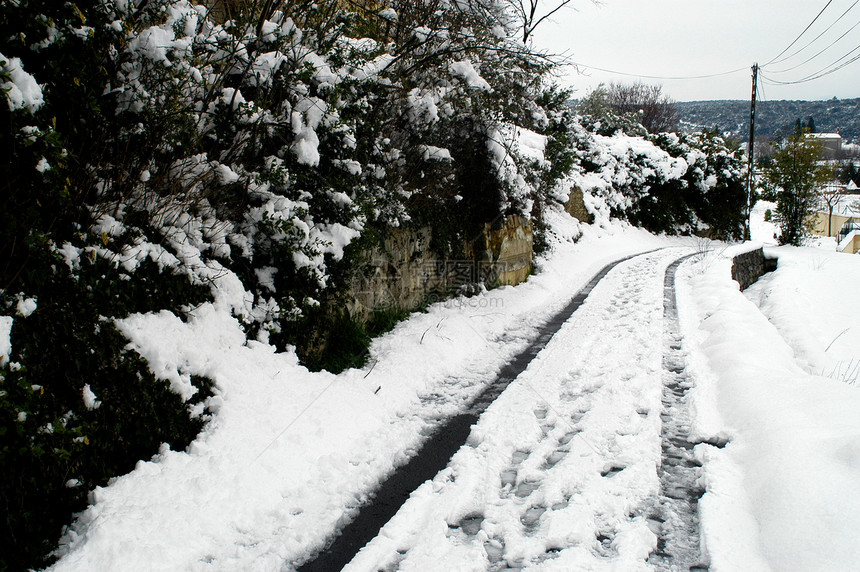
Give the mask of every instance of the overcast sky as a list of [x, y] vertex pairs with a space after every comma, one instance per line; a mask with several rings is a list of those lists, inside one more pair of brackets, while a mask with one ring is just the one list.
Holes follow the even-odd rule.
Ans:
[[[566, 56], [581, 66], [579, 71], [568, 67], [560, 82], [576, 89], [573, 97], [580, 97], [601, 82], [632, 82], [637, 78], [608, 73], [584, 66], [590, 66], [624, 73], [666, 77], [695, 76], [741, 70], [714, 78], [681, 80], [641, 78], [645, 82], [662, 84], [665, 93], [677, 101], [717, 99], [749, 99], [751, 91], [751, 66], [756, 62], [764, 67], [759, 96], [765, 100], [852, 98], [860, 97], [860, 59], [835, 72], [815, 80], [791, 85], [777, 85], [775, 81], [791, 82], [809, 77], [860, 55], [860, 4], [854, 0], [833, 0], [807, 32], [778, 59], [779, 54], [793, 42], [827, 4], [827, 0], [601, 0], [598, 4], [588, 0], [574, 0], [571, 6], [556, 14], [553, 21], [546, 21], [535, 31], [534, 42], [541, 49]], [[807, 64], [789, 70], [811, 58]]]

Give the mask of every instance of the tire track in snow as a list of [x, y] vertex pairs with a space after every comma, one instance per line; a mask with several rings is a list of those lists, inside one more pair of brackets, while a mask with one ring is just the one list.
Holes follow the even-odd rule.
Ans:
[[298, 568], [298, 572], [327, 572], [339, 570], [349, 563], [360, 549], [377, 535], [382, 527], [393, 517], [415, 489], [444, 469], [453, 455], [466, 443], [472, 428], [480, 416], [511, 383], [520, 375], [585, 301], [597, 285], [610, 271], [623, 262], [655, 252], [653, 250], [628, 256], [607, 264], [578, 291], [567, 305], [539, 328], [535, 337], [528, 346], [503, 367], [495, 381], [489, 384], [471, 403], [465, 411], [453, 417], [440, 426], [411, 458], [408, 463], [398, 469], [373, 493], [371, 501], [360, 508], [351, 521], [339, 533], [324, 550]]
[[661, 440], [662, 460], [659, 472], [661, 494], [649, 516], [649, 524], [658, 537], [658, 548], [647, 561], [659, 570], [680, 570], [701, 571], [709, 569], [701, 553], [697, 502], [705, 491], [696, 483], [701, 475], [701, 465], [695, 458], [692, 450], [696, 443], [689, 442], [690, 420], [685, 401], [686, 392], [695, 384], [686, 372], [685, 354], [682, 345], [675, 287], [676, 272], [680, 264], [694, 255], [688, 255], [673, 262], [666, 270], [664, 278], [664, 334], [662, 420]]
[[640, 257], [615, 269], [510, 388], [487, 410], [445, 470], [421, 486], [377, 537], [345, 568], [350, 571], [441, 570], [445, 569], [499, 571], [526, 568], [537, 571], [578, 570], [651, 570], [654, 566], [646, 562], [658, 541], [648, 522], [661, 491], [657, 468], [662, 461], [661, 441], [664, 269], [677, 256], [665, 251]]

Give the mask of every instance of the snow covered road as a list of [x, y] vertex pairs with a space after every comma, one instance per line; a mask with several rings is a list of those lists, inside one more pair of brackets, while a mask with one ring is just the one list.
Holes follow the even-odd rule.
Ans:
[[[666, 249], [621, 263], [599, 282], [583, 305], [489, 408], [472, 430], [468, 443], [455, 454], [448, 467], [418, 489], [398, 513], [344, 570], [500, 570], [530, 565], [533, 570], [636, 569], [671, 568], [675, 563], [668, 554], [648, 564], [649, 554], [657, 549], [659, 535], [669, 536], [671, 544], [680, 533], [691, 533], [695, 538], [682, 540], [686, 550], [698, 548], [697, 530], [678, 530], [676, 510], [664, 506], [659, 469], [664, 455], [662, 428], [664, 361], [668, 339], [664, 335], [664, 274], [668, 265], [680, 256], [678, 249]], [[672, 419], [683, 404], [673, 399], [666, 417]], [[670, 492], [673, 497], [684, 484], [692, 485], [694, 478], [685, 483], [674, 480]], [[686, 569], [697, 563], [698, 553], [686, 555]]]
[[[732, 247], [705, 255], [700, 240], [659, 238], [629, 227], [583, 227], [559, 212], [557, 244], [526, 283], [432, 305], [373, 342], [369, 365], [337, 375], [307, 372], [292, 354], [249, 339], [231, 312], [231, 296], [243, 294], [228, 279], [218, 299], [193, 310], [186, 320], [167, 312], [131, 316], [118, 324], [157, 375], [180, 385], [194, 375], [205, 375], [216, 383], [207, 426], [187, 451], [164, 450], [91, 494], [91, 503], [61, 540], [56, 572], [292, 570], [311, 560], [396, 469], [409, 461], [435, 427], [463, 412], [532, 343], [542, 328], [610, 261], [660, 248], [617, 265], [483, 414], [447, 467], [419, 487], [373, 540], [346, 567], [351, 571], [402, 570], [627, 570], [686, 569], [706, 562], [712, 572], [855, 570], [860, 554], [856, 533], [860, 510], [860, 392], [845, 379], [815, 372], [844, 371], [860, 345], [860, 307], [836, 300], [828, 293], [834, 281], [860, 281], [858, 258], [789, 249], [780, 252], [780, 269], [745, 297], [730, 276]], [[691, 252], [700, 254], [677, 268], [679, 326], [674, 329], [664, 282], [672, 261]]]

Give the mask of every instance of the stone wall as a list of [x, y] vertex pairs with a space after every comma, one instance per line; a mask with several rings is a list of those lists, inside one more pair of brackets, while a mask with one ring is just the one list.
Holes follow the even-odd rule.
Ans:
[[738, 282], [741, 290], [744, 290], [757, 281], [763, 275], [768, 272], [775, 270], [777, 266], [777, 260], [765, 256], [762, 248], [761, 247], [740, 253], [733, 257], [732, 270], [732, 279]]
[[590, 224], [594, 222], [594, 217], [587, 211], [582, 192], [579, 188], [574, 187], [570, 191], [569, 199], [565, 204], [565, 211], [578, 220], [583, 223]]
[[465, 291], [482, 281], [489, 288], [501, 285], [515, 285], [525, 281], [531, 272], [533, 257], [533, 238], [531, 221], [518, 216], [501, 219], [495, 224], [486, 223], [476, 239], [465, 245], [466, 258], [462, 260], [442, 259], [430, 247], [433, 232], [431, 227], [391, 229], [383, 244], [366, 253], [365, 261], [359, 265], [347, 294], [346, 308], [354, 318], [366, 318], [376, 310], [394, 309], [401, 310], [414, 310], [429, 302], [434, 302]]
[[348, 292], [347, 309], [352, 317], [365, 318], [375, 310], [388, 309], [411, 309], [420, 306], [428, 294], [441, 288], [440, 274], [437, 268], [437, 258], [430, 248], [431, 229], [425, 227], [416, 229], [391, 229], [382, 245], [366, 253], [365, 261], [359, 265]]
[[533, 259], [533, 231], [531, 221], [519, 216], [512, 216], [501, 220], [499, 224], [484, 224], [482, 237], [476, 243], [476, 247], [482, 250], [473, 257], [477, 260], [481, 269], [481, 278], [488, 287], [503, 285], [515, 285], [525, 281], [531, 272]]

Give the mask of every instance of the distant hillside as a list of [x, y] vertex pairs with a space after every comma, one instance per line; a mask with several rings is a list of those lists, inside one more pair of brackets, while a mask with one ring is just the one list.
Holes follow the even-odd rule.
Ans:
[[[835, 98], [830, 100], [820, 101], [759, 101], [756, 107], [756, 135], [771, 136], [791, 133], [798, 118], [805, 122], [812, 116], [817, 132], [836, 132], [841, 134], [846, 141], [860, 140], [860, 99], [848, 99], [840, 100]], [[749, 127], [750, 101], [741, 100], [716, 100], [708, 101], [679, 102], [678, 105], [682, 128], [689, 131], [717, 127], [720, 132], [727, 133], [731, 137], [744, 141], [748, 139]]]

